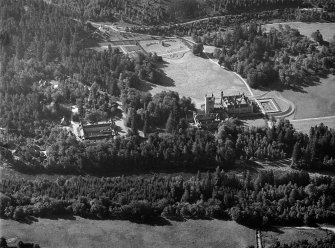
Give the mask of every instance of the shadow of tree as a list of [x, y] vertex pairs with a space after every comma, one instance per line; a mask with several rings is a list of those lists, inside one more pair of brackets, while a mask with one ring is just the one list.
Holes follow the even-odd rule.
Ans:
[[304, 80], [299, 81], [299, 84], [289, 85], [285, 86], [281, 83], [279, 79], [267, 86], [259, 87], [257, 88], [263, 91], [275, 91], [282, 92], [285, 90], [291, 90], [297, 92], [303, 93], [307, 93], [307, 91], [303, 88], [309, 87], [316, 86], [320, 84], [321, 83], [320, 78], [326, 78], [328, 74], [321, 74], [317, 76], [316, 75], [308, 74], [302, 79]]
[[175, 85], [175, 83], [173, 79], [167, 76], [167, 75], [164, 70], [168, 65], [169, 63], [167, 61], [163, 61], [158, 67], [158, 71], [160, 72], [160, 77], [159, 75], [158, 81], [160, 82], [159, 85], [166, 87], [174, 87]]
[[172, 225], [170, 221], [167, 219], [160, 216], [159, 216], [152, 218], [148, 220], [131, 220], [129, 221], [137, 224], [141, 224], [153, 226], [170, 226]]
[[31, 225], [32, 224], [35, 222], [38, 222], [38, 219], [33, 216], [27, 216], [22, 220], [18, 220], [19, 223]]
[[119, 133], [123, 134], [125, 133], [122, 129], [122, 128], [116, 125], [115, 124], [115, 129], [117, 132], [117, 133], [121, 134]]
[[262, 231], [269, 231], [274, 232], [278, 234], [282, 234], [285, 232], [283, 231], [276, 226], [268, 226], [263, 228], [262, 227]]
[[42, 217], [44, 218], [52, 220], [76, 220], [75, 216], [71, 214], [61, 214], [59, 215], [51, 215], [46, 217]]
[[113, 114], [113, 117], [119, 119], [123, 118], [122, 117], [122, 110], [118, 108]]
[[148, 92], [158, 86], [154, 84], [149, 82], [145, 81], [142, 80], [138, 85], [138, 87], [135, 87], [139, 90], [144, 92]]

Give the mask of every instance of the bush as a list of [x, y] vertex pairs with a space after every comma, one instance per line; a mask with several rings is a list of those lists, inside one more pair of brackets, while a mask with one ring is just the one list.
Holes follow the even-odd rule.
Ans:
[[21, 220], [21, 221], [25, 219], [26, 215], [22, 207], [17, 207], [14, 211], [13, 215], [13, 219], [17, 220]]

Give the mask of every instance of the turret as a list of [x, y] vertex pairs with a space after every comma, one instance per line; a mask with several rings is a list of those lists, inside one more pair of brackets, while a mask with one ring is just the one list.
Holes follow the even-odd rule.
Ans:
[[213, 96], [207, 97], [207, 95], [205, 95], [205, 115], [208, 115], [214, 108], [215, 98], [213, 94], [211, 95]]

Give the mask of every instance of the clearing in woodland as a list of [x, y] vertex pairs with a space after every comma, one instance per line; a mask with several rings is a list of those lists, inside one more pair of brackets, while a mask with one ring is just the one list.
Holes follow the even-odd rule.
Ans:
[[148, 53], [152, 53], [156, 52], [158, 56], [165, 56], [170, 54], [177, 53], [181, 52], [181, 53], [185, 52], [190, 51], [189, 47], [184, 43], [183, 43], [181, 39], [172, 38], [168, 39], [143, 40], [139, 42], [143, 49], [147, 51]]
[[277, 242], [278, 241], [284, 244], [285, 243], [290, 243], [294, 241], [301, 240], [309, 240], [307, 241], [312, 242], [316, 239], [324, 239], [328, 237], [327, 233], [330, 231], [322, 230], [317, 228], [303, 227], [275, 227], [271, 230], [262, 232], [262, 240], [265, 248], [272, 247], [270, 246]]
[[279, 24], [284, 25], [282, 26], [288, 25], [292, 28], [298, 29], [301, 32], [299, 33], [306, 36], [311, 39], [311, 34], [317, 30], [319, 30], [323, 36], [323, 39], [329, 42], [332, 40], [335, 34], [335, 23], [315, 23], [295, 22], [285, 22], [283, 23], [279, 23], [267, 24], [263, 26], [268, 30], [272, 27], [274, 27], [278, 30]]
[[92, 220], [76, 217], [76, 220], [60, 219], [55, 220], [47, 219], [39, 219], [31, 224], [26, 224], [11, 220], [1, 220], [1, 235], [7, 238], [16, 238], [25, 242], [30, 242], [37, 243], [42, 247], [129, 247], [162, 247], [209, 247], [244, 248], [252, 245], [256, 245], [255, 231], [249, 228], [240, 225], [232, 221], [208, 220], [190, 220], [183, 222], [167, 221], [166, 225], [152, 225], [138, 224], [127, 221], [105, 220]]
[[331, 116], [335, 115], [335, 75], [329, 75], [328, 78], [321, 78], [320, 81], [309, 86], [305, 86], [298, 89], [291, 89], [267, 91], [257, 89], [252, 91], [257, 95], [270, 94], [269, 92], [274, 94], [278, 94], [282, 97], [294, 103], [295, 107], [295, 112], [289, 119], [299, 119], [314, 118]]
[[281, 93], [283, 97], [288, 99], [295, 103], [296, 109], [295, 119], [312, 118], [318, 117], [331, 116], [335, 115], [335, 76], [331, 74], [328, 78], [324, 78], [320, 79], [320, 83], [312, 86], [304, 87], [301, 91], [285, 90]]
[[166, 91], [170, 90], [178, 92], [182, 96], [191, 97], [198, 107], [204, 103], [204, 98], [206, 94], [213, 94], [218, 97], [223, 90], [224, 95], [234, 95], [243, 92], [250, 97], [250, 93], [242, 80], [231, 71], [226, 70], [222, 68], [209, 59], [195, 56], [190, 52], [186, 52], [183, 56], [176, 59], [172, 58], [164, 58], [165, 64], [161, 67], [165, 74], [162, 80], [163, 86], [152, 86], [151, 93], [155, 94], [164, 90]]

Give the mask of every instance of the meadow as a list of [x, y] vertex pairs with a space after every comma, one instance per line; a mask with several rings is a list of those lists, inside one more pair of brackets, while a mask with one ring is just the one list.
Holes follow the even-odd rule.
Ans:
[[335, 116], [333, 117], [307, 119], [303, 119], [291, 120], [291, 122], [296, 130], [304, 133], [309, 134], [310, 130], [310, 128], [318, 125], [321, 123], [325, 124], [324, 125], [334, 129], [335, 127]]
[[157, 39], [153, 40], [144, 40], [139, 42], [142, 47], [149, 53], [153, 53], [155, 52], [160, 56], [169, 55], [167, 54], [173, 53], [189, 51], [190, 49], [179, 39], [164, 39], [160, 40]]
[[265, 248], [267, 248], [277, 241], [281, 242], [282, 243], [288, 243], [299, 240], [307, 240], [311, 242], [312, 242], [316, 239], [321, 239], [326, 238], [329, 231], [324, 230], [315, 228], [303, 227], [274, 227], [273, 229], [268, 231], [262, 232], [262, 239], [264, 247]]
[[292, 28], [298, 29], [302, 35], [304, 35], [310, 38], [311, 38], [311, 34], [317, 30], [319, 30], [323, 36], [324, 40], [331, 41], [333, 38], [335, 34], [335, 23], [315, 23], [295, 22], [287, 22], [283, 23], [277, 23], [267, 24], [263, 26], [268, 30], [272, 27], [278, 28], [279, 24], [282, 24], [283, 26], [288, 25]]
[[296, 107], [295, 119], [311, 118], [329, 116], [335, 115], [335, 75], [330, 75], [329, 77], [324, 79], [320, 79], [320, 83], [312, 86], [305, 87], [300, 91], [289, 90], [285, 90], [281, 93], [284, 98], [286, 98], [294, 103]]
[[244, 248], [250, 245], [256, 245], [255, 231], [231, 221], [209, 220], [190, 220], [183, 222], [167, 222], [166, 225], [149, 225], [133, 223], [128, 221], [92, 220], [75, 217], [75, 220], [69, 219], [39, 219], [31, 224], [20, 223], [12, 220], [5, 220], [1, 219], [1, 235], [7, 238], [16, 238], [25, 242], [31, 242], [38, 243], [42, 248], [51, 247], [124, 247], [156, 247], [209, 247]]
[[[327, 78], [321, 78], [319, 82], [313, 85], [302, 88], [298, 90], [290, 89], [286, 89], [282, 91], [274, 90], [270, 91], [260, 90], [252, 90], [257, 95], [271, 96], [280, 95], [280, 97], [285, 99], [294, 104], [294, 113], [288, 117], [289, 119], [298, 120], [302, 119], [319, 118], [333, 116], [335, 116], [335, 76], [331, 75]], [[334, 127], [335, 123], [334, 119], [327, 119], [324, 121], [331, 126], [329, 127]], [[297, 126], [299, 131], [302, 127], [303, 131], [306, 128], [300, 125], [302, 124], [304, 125], [309, 124], [308, 130], [311, 125], [308, 123], [303, 124], [303, 122]], [[310, 120], [316, 123], [315, 125], [321, 122], [317, 120]], [[275, 98], [277, 103], [281, 106], [279, 99]]]
[[186, 52], [183, 57], [175, 59], [171, 58], [164, 58], [165, 62], [161, 68], [164, 72], [163, 83], [164, 86], [153, 86], [150, 93], [155, 94], [164, 90], [167, 91], [169, 90], [176, 91], [182, 96], [191, 97], [198, 107], [204, 103], [204, 98], [206, 94], [209, 95], [213, 94], [218, 97], [223, 90], [224, 95], [233, 95], [245, 92], [246, 96], [251, 96], [247, 88], [240, 78], [235, 75], [232, 71], [225, 70], [207, 58], [198, 57], [192, 54], [192, 52]]

